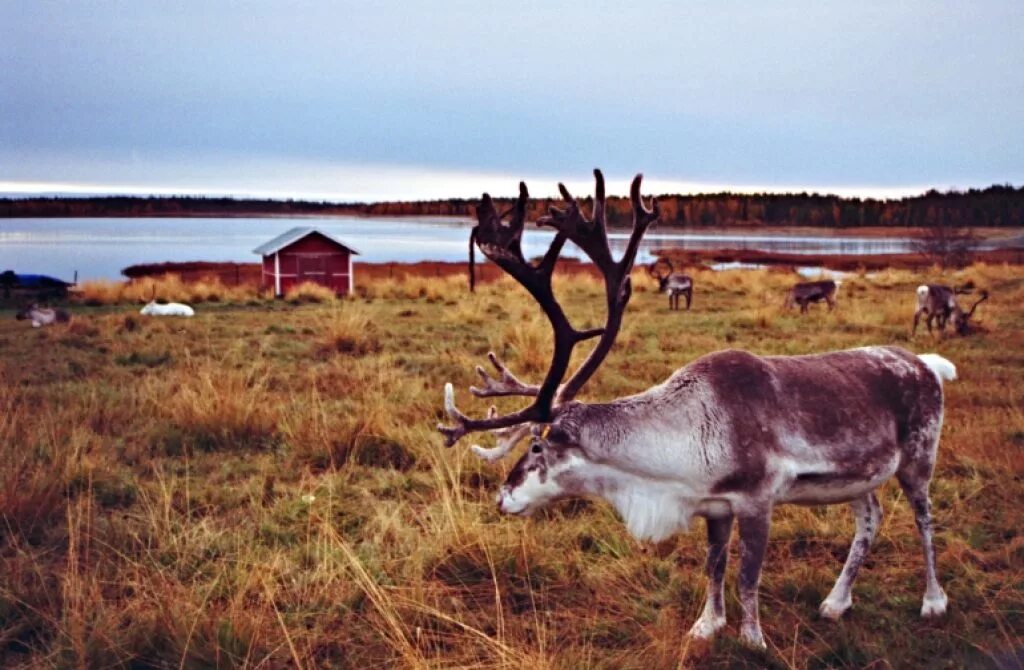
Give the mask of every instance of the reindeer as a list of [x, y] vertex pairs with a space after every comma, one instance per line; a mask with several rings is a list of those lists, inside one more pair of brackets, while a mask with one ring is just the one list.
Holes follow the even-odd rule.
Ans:
[[32, 327], [40, 327], [57, 323], [69, 323], [73, 316], [66, 310], [59, 308], [41, 308], [36, 304], [32, 304], [16, 313], [16, 320], [31, 320]]
[[967, 312], [963, 311], [956, 299], [956, 295], [969, 293], [970, 289], [928, 284], [919, 286], [916, 290], [917, 306], [913, 321], [912, 335], [916, 334], [916, 330], [922, 313], [927, 315], [925, 320], [929, 333], [932, 333], [932, 320], [937, 320], [940, 333], [944, 333], [947, 321], [952, 320], [953, 329], [961, 336], [967, 335], [969, 331], [969, 323], [978, 305], [989, 298], [988, 291], [982, 291], [980, 299], [975, 302]]
[[[686, 302], [686, 309], [689, 310], [691, 305], [693, 289], [693, 282], [691, 276], [675, 271], [670, 259], [660, 258], [646, 268], [649, 274], [659, 282], [659, 292], [668, 293], [670, 310], [679, 310], [679, 295], [685, 296]], [[667, 271], [663, 273], [659, 271], [659, 266], [663, 264], [667, 265]]]
[[[766, 647], [759, 621], [757, 591], [775, 505], [850, 504], [857, 530], [841, 574], [820, 608], [821, 616], [836, 620], [852, 605], [851, 588], [883, 517], [875, 491], [895, 475], [916, 516], [925, 556], [925, 593], [920, 615], [931, 618], [945, 613], [948, 598], [937, 581], [928, 490], [935, 462], [943, 414], [942, 380], [955, 379], [955, 366], [936, 354], [917, 355], [897, 347], [869, 347], [807, 356], [760, 356], [737, 350], [718, 351], [693, 361], [660, 384], [633, 396], [589, 404], [574, 399], [610, 352], [631, 295], [630, 273], [641, 238], [660, 213], [656, 199], [648, 208], [640, 197], [641, 174], [631, 184], [633, 228], [621, 260], [613, 260], [606, 235], [604, 179], [595, 169], [596, 195], [590, 219], [561, 183], [565, 209], [553, 207], [537, 222], [557, 231], [548, 251], [536, 264], [525, 261], [520, 245], [529, 195], [524, 183], [506, 224], [486, 193], [477, 209], [476, 241], [481, 251], [527, 290], [552, 325], [554, 348], [549, 369], [540, 385], [522, 382], [491, 352], [496, 374], [477, 367], [483, 386], [469, 389], [477, 397], [518, 396], [533, 398], [528, 406], [501, 416], [493, 406], [484, 418], [471, 418], [457, 408], [451, 383], [444, 385], [445, 411], [451, 423], [437, 425], [449, 447], [470, 432], [490, 431], [499, 437], [497, 447], [471, 449], [480, 457], [493, 462], [509, 454], [519, 440], [532, 433], [528, 450], [512, 468], [496, 499], [500, 512], [525, 516], [553, 501], [572, 496], [597, 496], [613, 504], [634, 537], [657, 541], [687, 528], [693, 517], [705, 518], [709, 545], [705, 570], [710, 584], [703, 612], [689, 632], [694, 638], [709, 639], [726, 624], [723, 585], [731, 528], [738, 521], [740, 541], [739, 591], [742, 607], [741, 638], [755, 647]], [[604, 327], [581, 331], [573, 327], [552, 292], [552, 272], [564, 242], [573, 241], [604, 276], [606, 311]], [[598, 337], [592, 352], [564, 382], [576, 344]]]
[[826, 301], [829, 311], [833, 310], [836, 304], [836, 294], [840, 283], [831, 279], [811, 282], [801, 282], [794, 285], [787, 294], [784, 305], [787, 309], [799, 304], [800, 313], [807, 313], [809, 304], [814, 302]]

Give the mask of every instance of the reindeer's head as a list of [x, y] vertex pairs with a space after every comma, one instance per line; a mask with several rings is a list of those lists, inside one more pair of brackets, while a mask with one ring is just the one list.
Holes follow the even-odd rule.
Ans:
[[659, 291], [664, 292], [667, 290], [669, 279], [674, 271], [674, 267], [670, 260], [666, 258], [660, 258], [647, 266], [647, 270], [651, 277], [657, 280], [659, 284]]
[[150, 301], [143, 306], [140, 310], [140, 315], [152, 315], [154, 312], [156, 303], [154, 301]]
[[39, 309], [38, 304], [33, 303], [22, 308], [16, 313], [15, 318], [20, 321], [21, 320], [32, 319], [32, 312], [33, 312]]
[[989, 295], [987, 291], [981, 291], [981, 297], [971, 306], [970, 310], [965, 312], [957, 306], [953, 311], [951, 315], [951, 320], [953, 327], [958, 334], [965, 337], [970, 331], [970, 320], [973, 316], [975, 310], [980, 303], [988, 299]]
[[[528, 191], [521, 182], [519, 199], [508, 211], [499, 214], [487, 193], [477, 209], [478, 224], [470, 237], [488, 258], [516, 280], [536, 300], [553, 329], [554, 351], [549, 369], [541, 385], [525, 384], [514, 376], [492, 352], [489, 357], [498, 374], [493, 375], [480, 367], [476, 368], [484, 386], [470, 389], [478, 397], [513, 396], [533, 397], [532, 404], [516, 412], [500, 416], [493, 407], [484, 419], [472, 419], [456, 408], [452, 384], [445, 385], [445, 410], [453, 426], [438, 425], [449, 447], [469, 432], [490, 431], [498, 436], [498, 446], [488, 450], [474, 445], [473, 452], [491, 462], [506, 456], [530, 431], [531, 426], [550, 424], [547, 429], [535, 434], [529, 451], [519, 460], [502, 489], [499, 504], [504, 512], [522, 514], [573, 491], [559, 482], [566, 469], [583, 454], [571, 438], [563, 412], [605, 359], [619, 331], [625, 308], [631, 296], [630, 274], [642, 236], [660, 214], [655, 200], [648, 209], [640, 196], [641, 175], [635, 176], [629, 192], [633, 207], [633, 230], [622, 258], [616, 262], [611, 255], [606, 229], [604, 180], [601, 172], [595, 169], [596, 191], [591, 219], [584, 216], [578, 203], [561, 183], [559, 187], [567, 206], [563, 209], [553, 207], [537, 223], [557, 230], [550, 247], [542, 259], [532, 264], [523, 257], [520, 242], [527, 210]], [[604, 276], [607, 313], [605, 327], [581, 331], [574, 328], [554, 296], [551, 281], [559, 253], [567, 240], [577, 245]], [[581, 342], [599, 336], [597, 345], [576, 371], [563, 383], [575, 346]], [[511, 214], [508, 224], [501, 220]]]
[[578, 445], [578, 440], [557, 421], [543, 428], [535, 426], [529, 449], [512, 468], [496, 499], [500, 511], [507, 514], [527, 515], [557, 500], [579, 493], [575, 484], [579, 480], [578, 467], [587, 462], [585, 454]]

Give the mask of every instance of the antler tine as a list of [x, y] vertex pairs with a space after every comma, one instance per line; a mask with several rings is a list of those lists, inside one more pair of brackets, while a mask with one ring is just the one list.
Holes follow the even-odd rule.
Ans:
[[605, 183], [603, 175], [600, 169], [595, 168], [593, 172], [595, 179], [595, 197], [593, 211], [593, 217], [594, 223], [603, 227], [606, 225], [605, 207]]
[[631, 182], [630, 195], [633, 211], [633, 229], [625, 251], [620, 262], [620, 271], [623, 278], [627, 279], [631, 270], [642, 238], [649, 226], [658, 220], [660, 216], [660, 207], [656, 198], [652, 198], [650, 209], [644, 205], [640, 190], [643, 177], [642, 173], [638, 173]]
[[470, 387], [471, 393], [478, 397], [492, 397], [518, 395], [529, 396], [536, 396], [540, 389], [539, 385], [525, 384], [515, 377], [499, 359], [494, 352], [488, 352], [488, 358], [498, 373], [499, 378], [492, 377], [482, 366], [477, 366], [476, 370], [483, 382], [484, 388]]
[[660, 214], [660, 207], [656, 198], [652, 198], [650, 207], [645, 206], [640, 191], [641, 184], [643, 176], [642, 173], [638, 173], [633, 180], [630, 191], [630, 195], [634, 213], [634, 227], [642, 224], [645, 228], [659, 219]]
[[455, 426], [447, 426], [442, 423], [438, 423], [437, 428], [445, 437], [445, 447], [451, 447], [463, 436], [468, 432], [465, 425], [471, 420], [456, 408], [454, 400], [454, 387], [449, 381], [444, 388], [444, 406], [446, 414], [455, 422]]
[[[496, 462], [510, 453], [517, 443], [529, 433], [531, 424], [526, 423], [490, 431], [497, 439], [497, 446], [490, 448], [485, 448], [475, 444], [471, 446], [471, 451], [478, 457], [490, 463]], [[491, 405], [486, 418], [491, 419], [498, 416], [497, 408]]]
[[981, 293], [981, 297], [976, 301], [967, 314], [967, 318], [970, 319], [978, 305], [988, 299], [989, 295], [988, 290], [983, 290]]
[[538, 219], [537, 224], [553, 227], [578, 246], [606, 276], [614, 264], [608, 242], [605, 221], [605, 189], [603, 175], [599, 169], [595, 169], [595, 201], [592, 219], [587, 219], [583, 214], [576, 199], [572, 196], [564, 184], [559, 183], [558, 187], [566, 203], [566, 208], [562, 209], [552, 206], [548, 208], [549, 214]]

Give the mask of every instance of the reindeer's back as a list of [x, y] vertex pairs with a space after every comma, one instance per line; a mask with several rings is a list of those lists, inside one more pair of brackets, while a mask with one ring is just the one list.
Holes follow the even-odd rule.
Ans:
[[897, 347], [871, 347], [816, 355], [763, 357], [740, 351], [722, 351], [700, 359], [687, 367], [707, 380], [737, 439], [774, 442], [798, 441], [822, 445], [845, 445], [857, 442], [900, 443], [923, 421], [942, 414], [942, 392], [938, 380], [916, 355]]

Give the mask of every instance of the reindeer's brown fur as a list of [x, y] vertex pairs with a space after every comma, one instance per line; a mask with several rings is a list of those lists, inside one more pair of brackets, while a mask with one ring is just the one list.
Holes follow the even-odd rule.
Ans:
[[830, 312], [836, 305], [836, 295], [838, 288], [837, 282], [831, 279], [811, 282], [803, 282], [795, 284], [787, 294], [785, 306], [790, 308], [799, 304], [801, 313], [807, 313], [809, 303], [825, 301]]

